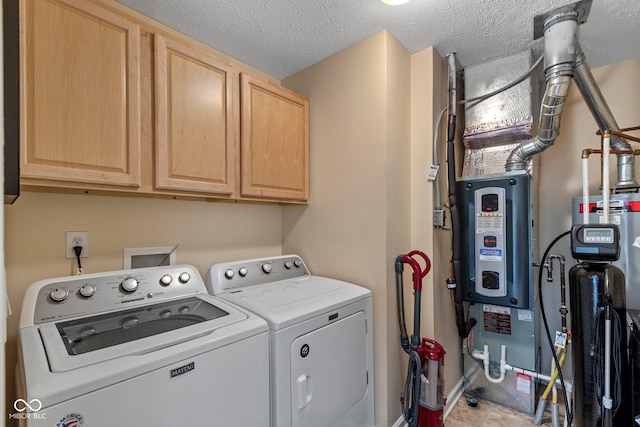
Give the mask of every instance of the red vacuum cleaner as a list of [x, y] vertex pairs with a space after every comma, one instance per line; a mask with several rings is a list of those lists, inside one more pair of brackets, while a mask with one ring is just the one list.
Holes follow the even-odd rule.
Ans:
[[[420, 338], [420, 321], [422, 280], [430, 270], [431, 263], [427, 255], [420, 251], [416, 250], [397, 257], [395, 263], [399, 326], [401, 345], [403, 349], [409, 356], [409, 363], [404, 392], [401, 398], [401, 402], [403, 406], [403, 416], [409, 427], [442, 427], [444, 407], [446, 400], [443, 392], [444, 388], [443, 369], [445, 352], [442, 346], [435, 341], [427, 338]], [[409, 340], [406, 330], [404, 311], [403, 280], [404, 264], [408, 264], [413, 270], [412, 274], [414, 297], [414, 332]], [[424, 269], [420, 265], [418, 258], [422, 258]]]

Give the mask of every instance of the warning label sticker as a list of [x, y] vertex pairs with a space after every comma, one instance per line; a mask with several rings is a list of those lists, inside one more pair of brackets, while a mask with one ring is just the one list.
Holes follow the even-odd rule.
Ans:
[[531, 393], [531, 376], [525, 374], [519, 373], [517, 374], [516, 383], [516, 387], [517, 391], [529, 394]]
[[503, 234], [504, 221], [503, 217], [499, 214], [493, 214], [486, 215], [482, 214], [477, 214], [476, 219], [476, 234]]
[[511, 317], [509, 308], [483, 304], [484, 318], [484, 330], [488, 332], [511, 335]]

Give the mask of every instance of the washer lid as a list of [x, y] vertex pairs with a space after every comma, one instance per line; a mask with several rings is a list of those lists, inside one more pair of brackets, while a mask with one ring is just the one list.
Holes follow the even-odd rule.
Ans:
[[281, 329], [304, 320], [371, 296], [371, 291], [365, 288], [350, 283], [328, 278], [316, 276], [306, 276], [298, 278], [232, 290], [216, 295], [220, 297], [256, 313], [267, 321], [271, 329]]
[[135, 308], [56, 323], [56, 327], [69, 355], [78, 355], [152, 336], [230, 315], [229, 313], [210, 303], [195, 297], [190, 297], [173, 301], [167, 301]]
[[[147, 353], [210, 335], [217, 331], [224, 331], [220, 337], [228, 336], [231, 332], [242, 334], [242, 324], [249, 316], [234, 307], [210, 296], [203, 294], [99, 315], [43, 324], [38, 327], [47, 356], [51, 372], [61, 372], [97, 363], [130, 355]], [[247, 324], [246, 329], [255, 328], [255, 323]]]

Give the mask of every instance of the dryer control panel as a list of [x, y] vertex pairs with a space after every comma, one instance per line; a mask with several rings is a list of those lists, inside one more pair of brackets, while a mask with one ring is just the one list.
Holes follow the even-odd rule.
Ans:
[[33, 323], [37, 324], [85, 315], [126, 308], [198, 293], [207, 293], [201, 276], [195, 267], [188, 265], [169, 266], [153, 267], [48, 279], [34, 283], [26, 292], [24, 304], [32, 304]]
[[259, 258], [215, 264], [208, 271], [206, 278], [206, 286], [208, 291], [212, 294], [216, 295], [226, 290], [257, 285], [306, 276], [310, 276], [309, 272], [301, 258], [295, 255], [286, 255], [277, 257], [265, 258]]

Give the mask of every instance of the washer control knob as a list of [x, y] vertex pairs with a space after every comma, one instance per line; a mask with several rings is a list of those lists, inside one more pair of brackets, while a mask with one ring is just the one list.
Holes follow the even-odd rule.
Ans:
[[273, 268], [273, 267], [271, 263], [265, 263], [262, 265], [262, 269], [264, 273], [268, 274], [272, 272]]
[[61, 302], [63, 301], [68, 297], [69, 293], [67, 289], [65, 288], [56, 288], [55, 290], [51, 292], [50, 297], [54, 302]]
[[231, 279], [233, 278], [235, 274], [233, 270], [231, 269], [227, 269], [224, 274], [227, 279]]
[[294, 262], [295, 267], [298, 268], [302, 266], [302, 261], [300, 259], [296, 259]]
[[285, 268], [287, 269], [291, 269], [293, 265], [294, 264], [290, 261], [286, 261], [284, 264]]
[[130, 293], [135, 291], [139, 288], [139, 283], [137, 279], [130, 277], [124, 280], [121, 284], [121, 288], [126, 292]]
[[243, 267], [242, 266], [239, 270], [239, 274], [241, 277], [245, 277], [248, 273], [248, 272], [247, 268]]
[[89, 284], [85, 284], [80, 288], [79, 292], [81, 296], [86, 297], [90, 297], [94, 295], [96, 291], [96, 287], [93, 285]]
[[171, 275], [167, 274], [163, 274], [165, 275], [162, 275], [159, 281], [160, 284], [164, 286], [167, 286], [171, 284], [172, 280], [172, 279]]
[[187, 272], [182, 272], [178, 277], [179, 282], [183, 284], [186, 284], [191, 278], [190, 274]]

